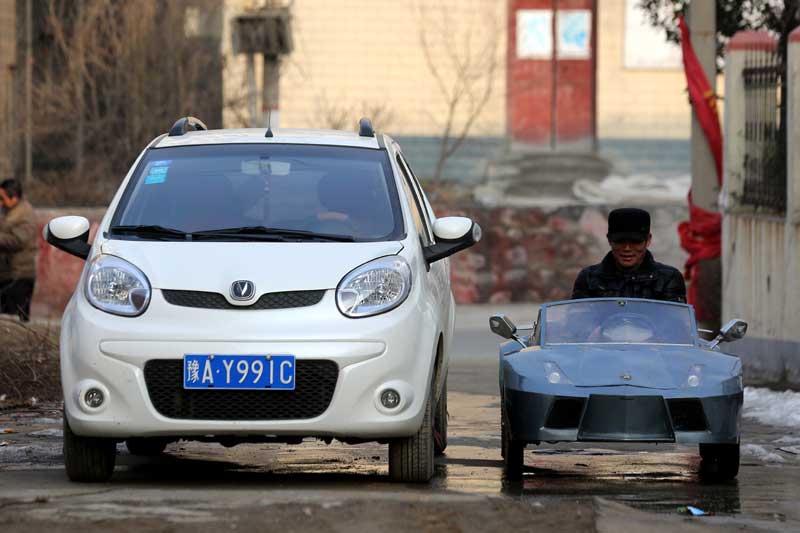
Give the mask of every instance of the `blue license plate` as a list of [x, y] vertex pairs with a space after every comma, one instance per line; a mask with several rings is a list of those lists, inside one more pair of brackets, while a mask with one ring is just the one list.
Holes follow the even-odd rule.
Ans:
[[188, 354], [184, 357], [184, 389], [214, 389], [295, 390], [295, 357], [291, 355], [244, 355]]

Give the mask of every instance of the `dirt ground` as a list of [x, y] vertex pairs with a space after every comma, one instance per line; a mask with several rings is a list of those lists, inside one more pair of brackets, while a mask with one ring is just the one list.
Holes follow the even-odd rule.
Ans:
[[22, 323], [15, 318], [0, 315], [0, 409], [18, 406], [27, 406], [49, 401], [60, 400], [62, 395], [60, 382], [58, 345], [59, 327], [46, 322]]

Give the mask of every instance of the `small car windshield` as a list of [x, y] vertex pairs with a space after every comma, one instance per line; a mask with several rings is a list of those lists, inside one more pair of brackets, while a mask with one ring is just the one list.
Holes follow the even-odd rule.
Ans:
[[384, 150], [310, 145], [222, 144], [151, 149], [138, 166], [112, 222], [112, 227], [151, 228], [150, 232], [140, 232], [140, 238], [152, 238], [154, 228], [176, 230], [173, 237], [161, 230], [159, 237], [180, 239], [182, 233], [204, 232], [240, 228], [265, 228], [301, 233], [347, 236], [356, 241], [396, 240], [402, 236], [404, 230], [393, 176], [388, 156]]
[[543, 333], [545, 344], [652, 344], [691, 345], [695, 343], [695, 334], [692, 327], [692, 315], [689, 307], [649, 301], [621, 299], [617, 300], [579, 300], [545, 306]]

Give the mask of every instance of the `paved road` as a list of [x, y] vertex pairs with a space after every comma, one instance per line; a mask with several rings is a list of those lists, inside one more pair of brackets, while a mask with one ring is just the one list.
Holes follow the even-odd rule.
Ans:
[[[275, 445], [243, 445], [231, 448], [208, 444], [176, 443], [159, 459], [132, 458], [120, 447], [119, 466], [110, 484], [82, 485], [69, 483], [63, 474], [58, 406], [52, 405], [24, 411], [0, 413], [0, 427], [16, 430], [0, 437], [6, 444], [0, 447], [0, 531], [80, 531], [90, 525], [112, 531], [136, 528], [160, 531], [191, 531], [199, 527], [230, 530], [277, 528], [287, 531], [318, 529], [340, 531], [491, 531], [558, 529], [580, 531], [726, 531], [732, 529], [756, 531], [797, 531], [800, 527], [800, 510], [795, 501], [800, 479], [800, 458], [777, 450], [779, 437], [800, 437], [799, 431], [760, 425], [746, 419], [742, 441], [774, 453], [771, 462], [745, 455], [738, 480], [725, 484], [703, 484], [695, 475], [698, 459], [694, 447], [667, 445], [543, 445], [526, 451], [527, 471], [521, 484], [504, 481], [499, 451], [496, 342], [486, 331], [486, 321], [494, 306], [462, 308], [450, 377], [450, 442], [446, 455], [437, 461], [437, 476], [429, 486], [394, 485], [386, 480], [386, 447], [375, 444], [350, 446], [309, 441], [297, 446]], [[692, 504], [716, 515], [691, 519], [677, 513], [678, 506]], [[530, 321], [530, 307], [506, 306], [504, 310], [519, 323]]]

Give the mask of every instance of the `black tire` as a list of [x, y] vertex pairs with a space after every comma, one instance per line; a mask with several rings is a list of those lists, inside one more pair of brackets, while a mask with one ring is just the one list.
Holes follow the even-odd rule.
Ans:
[[116, 442], [112, 439], [93, 437], [82, 437], [74, 434], [71, 430], [65, 413], [63, 420], [63, 450], [65, 469], [68, 477], [71, 481], [82, 482], [104, 482], [109, 480], [113, 473], [116, 456]]
[[447, 393], [447, 379], [445, 378], [440, 398], [437, 403], [434, 415], [434, 453], [438, 456], [443, 454], [447, 447], [448, 431]]
[[133, 438], [126, 440], [126, 446], [130, 454], [140, 456], [157, 456], [163, 453], [168, 443], [168, 440], [157, 438]]
[[504, 475], [507, 480], [516, 481], [521, 480], [524, 467], [524, 456], [525, 444], [521, 441], [512, 439], [507, 426], [504, 408], [501, 411], [501, 454], [504, 460]]
[[399, 482], [414, 483], [427, 483], [434, 475], [434, 446], [433, 423], [434, 414], [431, 397], [431, 393], [426, 401], [425, 412], [422, 424], [418, 432], [410, 437], [393, 440], [389, 445], [389, 475], [391, 480]]
[[715, 481], [726, 481], [734, 479], [738, 475], [740, 460], [740, 443], [733, 444], [699, 444], [699, 452], [702, 459], [700, 466], [700, 476], [706, 480]]

